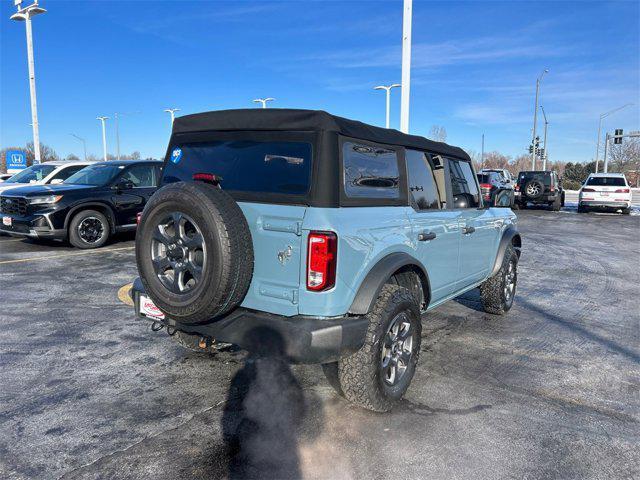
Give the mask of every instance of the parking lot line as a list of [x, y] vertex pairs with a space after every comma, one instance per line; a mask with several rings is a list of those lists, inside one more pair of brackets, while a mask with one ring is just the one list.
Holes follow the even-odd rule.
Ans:
[[102, 253], [130, 250], [134, 249], [136, 247], [132, 246], [130, 247], [125, 247], [109, 249], [95, 250], [91, 250], [79, 252], [66, 253], [62, 254], [36, 257], [22, 258], [24, 259], [6, 260], [0, 261], [0, 265], [7, 264], [22, 263], [32, 261], [40, 261], [64, 257], [71, 256], [84, 255]]
[[132, 298], [131, 300], [130, 292], [132, 288], [133, 283], [128, 283], [120, 288], [118, 291], [117, 296], [119, 300], [123, 303], [127, 305], [132, 306], [134, 305]]

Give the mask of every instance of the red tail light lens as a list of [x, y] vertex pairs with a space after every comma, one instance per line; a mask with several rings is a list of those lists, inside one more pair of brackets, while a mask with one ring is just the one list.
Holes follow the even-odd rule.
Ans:
[[200, 181], [213, 184], [218, 185], [221, 179], [221, 177], [215, 175], [210, 173], [196, 173], [191, 177], [195, 181]]
[[136, 218], [136, 224], [139, 225], [141, 221], [142, 212], [138, 212], [140, 213], [137, 213]]
[[307, 289], [313, 291], [322, 291], [332, 288], [335, 284], [337, 257], [337, 237], [335, 233], [329, 232], [310, 232], [308, 239], [307, 278]]
[[630, 190], [627, 188], [623, 188], [625, 189], [617, 189], [616, 188], [615, 193], [629, 193]]
[[515, 186], [515, 191], [520, 191], [520, 186], [521, 185], [517, 184]]
[[483, 189], [488, 189], [490, 190], [492, 186], [493, 185], [489, 184], [482, 183], [481, 185], [480, 183], [480, 188]]
[[582, 192], [595, 192], [596, 190], [592, 188], [584, 188], [583, 187]]

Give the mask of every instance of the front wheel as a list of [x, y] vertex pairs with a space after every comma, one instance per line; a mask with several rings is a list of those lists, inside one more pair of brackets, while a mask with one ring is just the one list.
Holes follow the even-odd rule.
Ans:
[[103, 246], [107, 241], [110, 235], [110, 226], [107, 217], [99, 211], [91, 210], [83, 210], [74, 216], [69, 225], [69, 240], [72, 245], [78, 248], [85, 249], [97, 248]]
[[369, 325], [364, 344], [359, 351], [338, 361], [337, 376], [329, 379], [338, 392], [351, 402], [369, 410], [381, 412], [389, 411], [396, 402], [400, 400], [408, 388], [414, 375], [420, 349], [421, 337], [421, 323], [418, 302], [408, 289], [395, 285], [387, 284], [382, 289], [371, 311], [367, 316]]
[[481, 299], [485, 312], [500, 315], [504, 314], [510, 310], [513, 304], [516, 291], [517, 281], [517, 274], [518, 256], [514, 247], [510, 244], [505, 252], [501, 267], [498, 272], [484, 282], [480, 287]]

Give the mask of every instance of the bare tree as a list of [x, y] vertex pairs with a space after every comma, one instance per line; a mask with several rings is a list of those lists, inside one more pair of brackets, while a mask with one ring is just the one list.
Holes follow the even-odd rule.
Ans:
[[624, 138], [622, 144], [609, 144], [609, 170], [613, 172], [618, 172], [622, 173], [631, 170], [635, 170], [640, 159], [640, 138], [636, 137], [632, 137], [630, 138]]
[[433, 125], [430, 130], [430, 132], [428, 138], [435, 141], [442, 142], [446, 142], [447, 137], [447, 133], [445, 127], [443, 126]]

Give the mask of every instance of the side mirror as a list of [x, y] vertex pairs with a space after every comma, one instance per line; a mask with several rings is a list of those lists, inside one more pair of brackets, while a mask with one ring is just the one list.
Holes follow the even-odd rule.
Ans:
[[50, 183], [52, 185], [56, 185], [61, 184], [63, 183], [63, 179], [57, 178], [56, 179], [52, 179]]
[[134, 183], [128, 180], [120, 180], [112, 187], [115, 189], [119, 191], [127, 190], [135, 188], [134, 187]]

